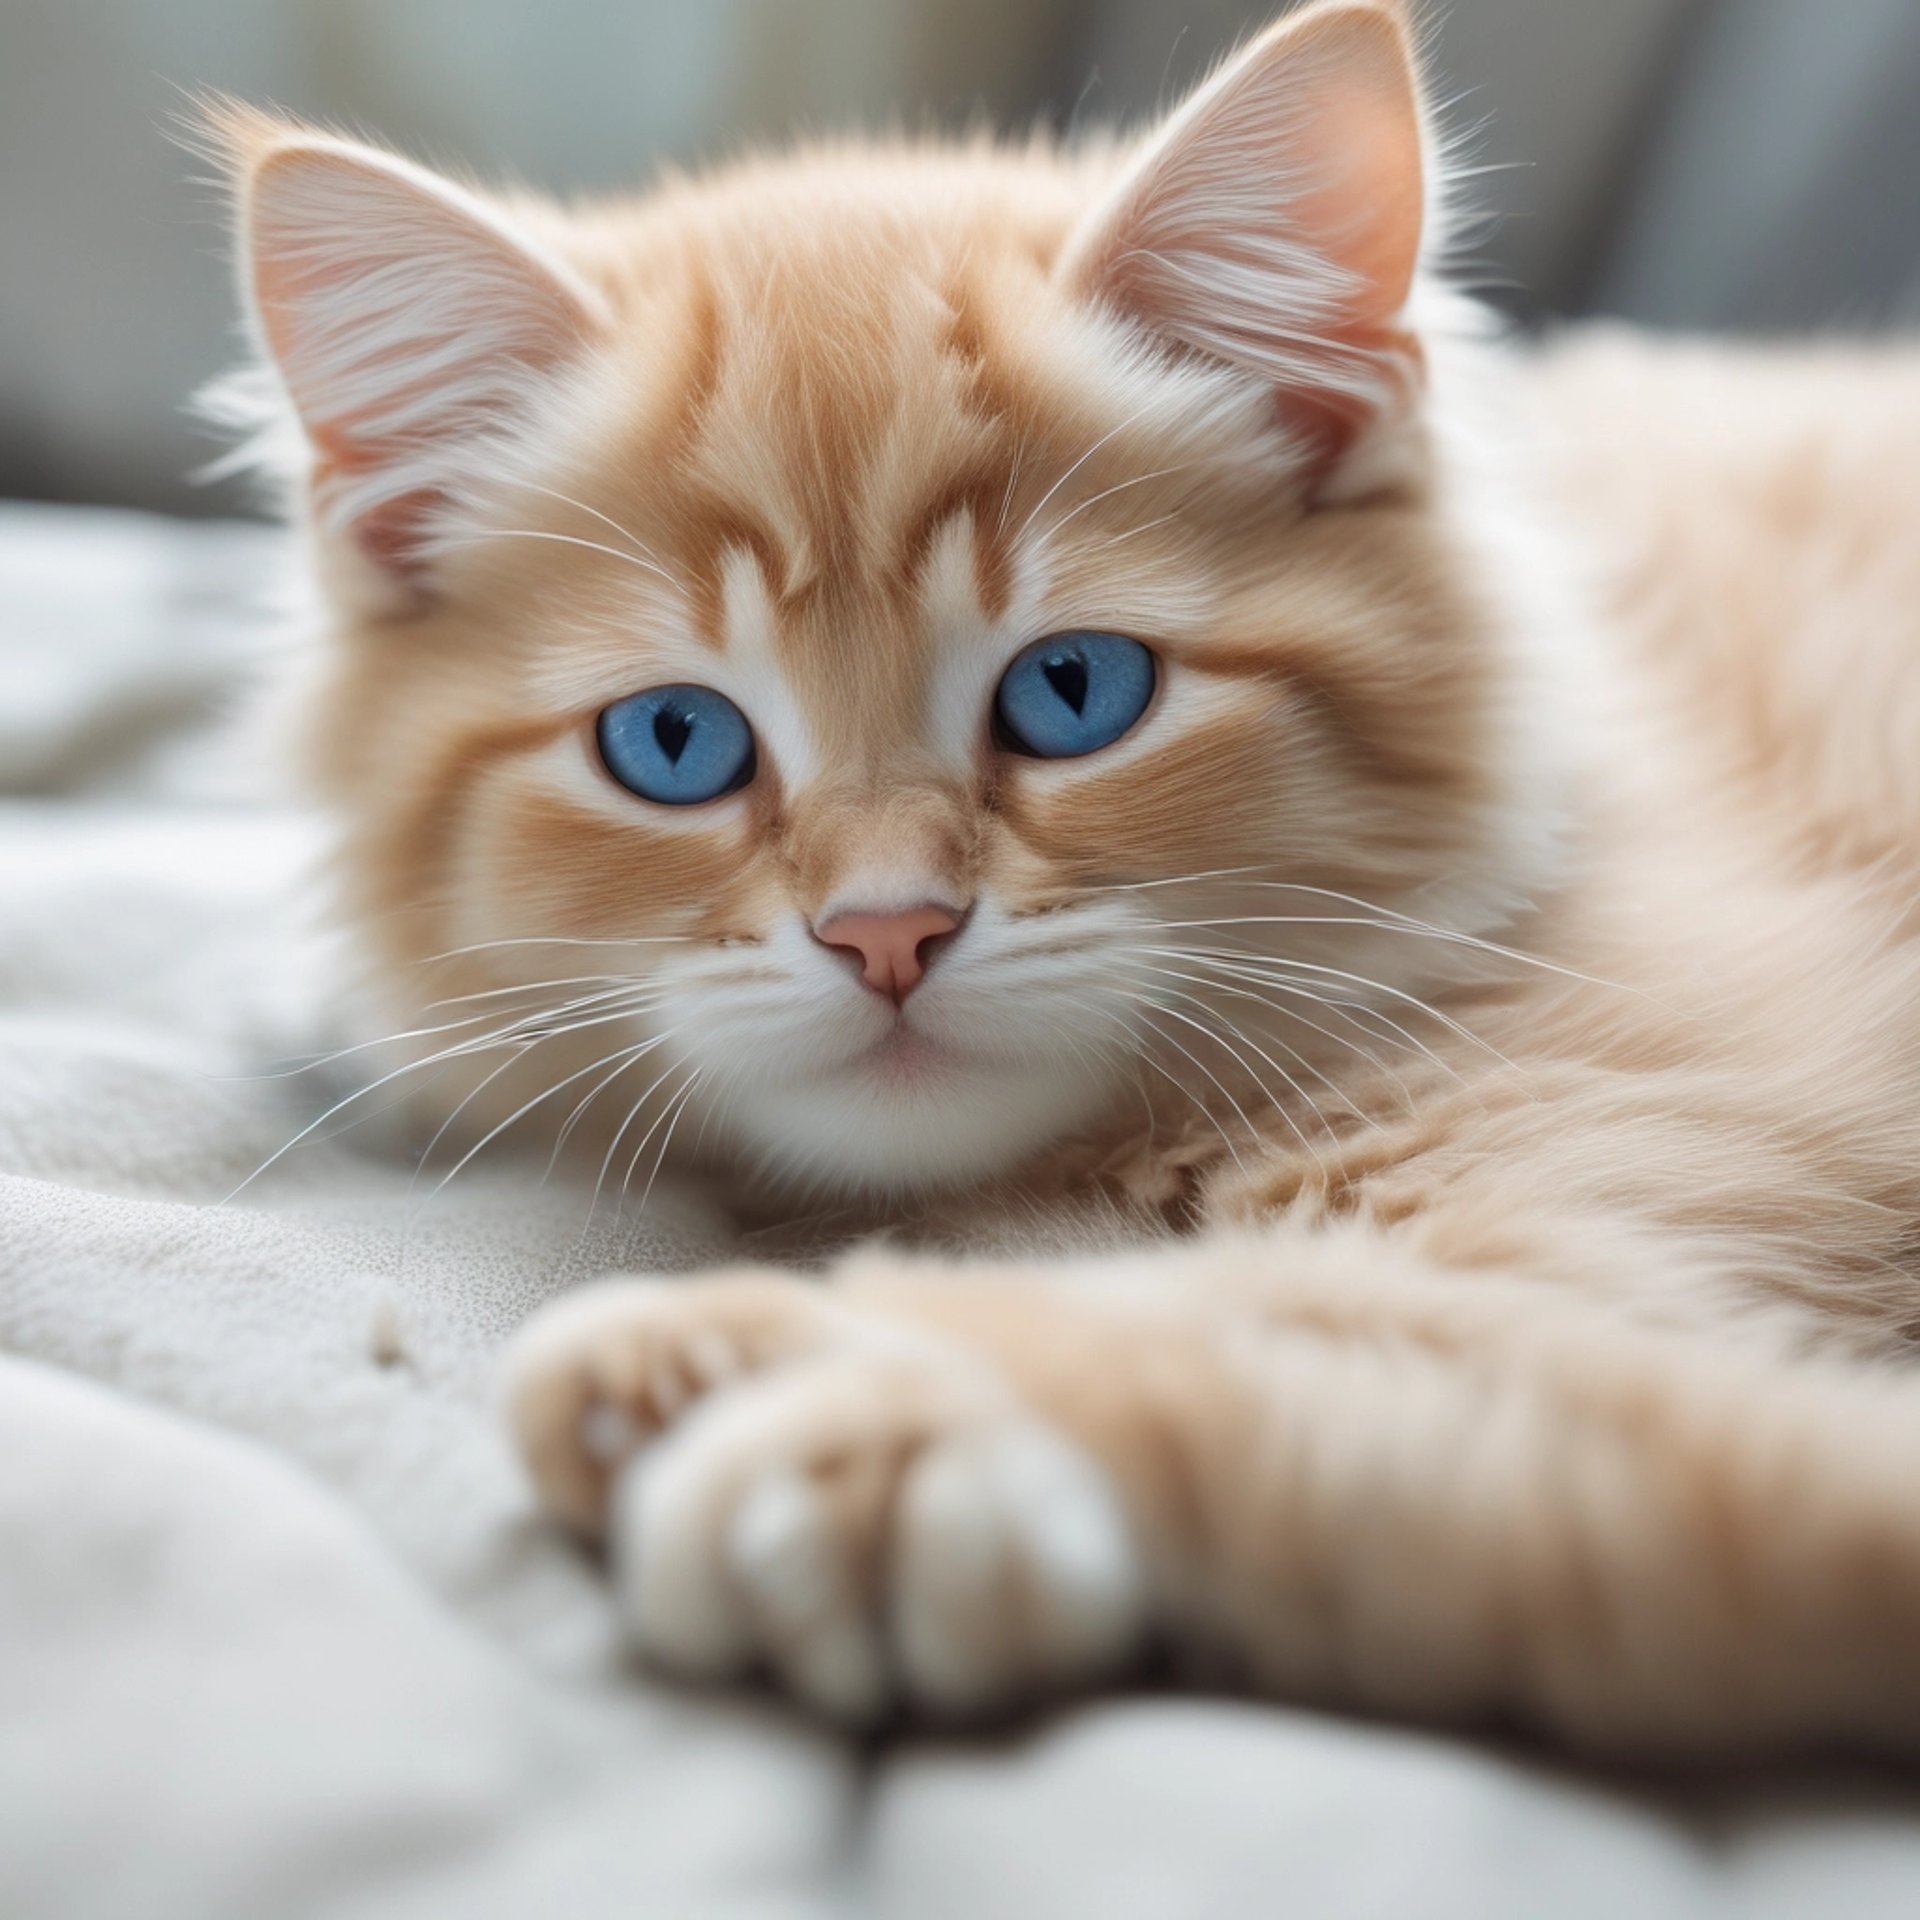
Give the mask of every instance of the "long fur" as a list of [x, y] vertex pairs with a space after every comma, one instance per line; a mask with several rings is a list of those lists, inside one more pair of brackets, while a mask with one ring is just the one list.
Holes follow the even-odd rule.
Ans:
[[[515, 1420], [547, 1499], [583, 1528], [606, 1526], [613, 1464], [635, 1447], [637, 1636], [683, 1670], [727, 1674], [758, 1660], [827, 1711], [979, 1711], [1120, 1673], [1148, 1643], [1253, 1685], [1420, 1715], [1518, 1717], [1588, 1747], [1645, 1753], [1920, 1745], [1920, 1392], [1904, 1369], [1920, 1319], [1920, 760], [1919, 357], [1899, 350], [1768, 354], [1605, 337], [1522, 358], [1435, 278], [1437, 164], [1398, 7], [1325, 0], [1258, 39], [1140, 148], [839, 145], [754, 161], [605, 206], [476, 199], [326, 136], [251, 118], [230, 138], [261, 324], [333, 622], [301, 704], [308, 770], [341, 821], [340, 896], [397, 1042], [389, 1074], [460, 1149], [525, 1138], [577, 1169], [597, 1204], [695, 1162], [770, 1216], [841, 1205], [943, 1253], [866, 1252], [824, 1292], [792, 1277], [588, 1292], [530, 1332], [515, 1369]], [[1079, 762], [1010, 756], [989, 726], [998, 674], [1027, 641], [1069, 627], [1134, 633], [1162, 663], [1156, 704], [1121, 743]], [[728, 693], [761, 743], [754, 783], [707, 808], [651, 808], [598, 766], [593, 717], [626, 693], [688, 680]], [[970, 914], [902, 1013], [865, 990], [812, 927], [936, 899]]]

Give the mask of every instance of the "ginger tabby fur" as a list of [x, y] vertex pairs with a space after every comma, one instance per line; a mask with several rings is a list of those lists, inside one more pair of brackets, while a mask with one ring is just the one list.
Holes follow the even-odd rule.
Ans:
[[[1447, 212], [1403, 10], [1382, 0], [1320, 0], [1254, 41], [1168, 123], [1137, 144], [818, 147], [583, 209], [470, 193], [366, 148], [229, 106], [212, 117], [238, 186], [249, 301], [274, 384], [236, 402], [301, 503], [329, 613], [298, 702], [308, 768], [341, 822], [340, 891], [401, 1064], [432, 1063], [427, 1117], [470, 1145], [513, 1127], [584, 1173], [693, 1165], [768, 1213], [852, 1197], [894, 1235], [809, 1276], [769, 1271], [587, 1287], [537, 1316], [511, 1357], [512, 1423], [553, 1511], [611, 1543], [638, 1645], [672, 1671], [717, 1680], [760, 1669], [827, 1714], [977, 1716], [1123, 1677], [1151, 1652], [1204, 1679], [1427, 1719], [1520, 1721], [1594, 1752], [1673, 1755], [1920, 1746], [1920, 1254], [1920, 528], [1920, 353], [1758, 352], [1597, 336], [1530, 357], [1500, 344], [1434, 270]], [[998, 675], [1029, 640], [1075, 628], [1134, 635], [1156, 651], [1158, 691], [1130, 734], [1084, 760], [1019, 757], [989, 725]], [[593, 716], [643, 687], [716, 685], [755, 728], [751, 783], [703, 807], [650, 806], [596, 762]], [[809, 929], [931, 902], [961, 926], [897, 1007]]]

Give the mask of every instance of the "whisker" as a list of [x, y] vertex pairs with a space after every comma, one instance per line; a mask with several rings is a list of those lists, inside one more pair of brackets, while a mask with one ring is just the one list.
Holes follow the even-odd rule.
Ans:
[[1315, 975], [1340, 979], [1360, 987], [1367, 992], [1384, 994], [1432, 1018], [1465, 1043], [1482, 1051], [1518, 1076], [1522, 1071], [1515, 1062], [1482, 1036], [1475, 1033], [1452, 1015], [1408, 992], [1362, 976], [1315, 964], [1287, 959], [1277, 963], [1283, 968]]
[[429, 1037], [479, 1025], [496, 1017], [494, 1012], [481, 1012], [452, 1021], [381, 1035], [323, 1054], [308, 1057], [299, 1064], [256, 1074], [213, 1077], [224, 1082], [258, 1083], [276, 1079], [293, 1078], [315, 1071], [362, 1052], [415, 1039]]
[[407, 1201], [410, 1207], [419, 1180], [441, 1140], [456, 1123], [461, 1113], [490, 1086], [504, 1074], [521, 1063], [540, 1042], [537, 1038], [518, 1047], [503, 1061], [480, 1079], [443, 1118], [418, 1158], [408, 1185]]
[[[1382, 916], [1384, 922], [1440, 939], [1452, 941], [1607, 990], [1649, 998], [1642, 989], [1588, 974], [1479, 936], [1425, 921], [1412, 914], [1339, 890], [1299, 882], [1251, 878], [1271, 871], [1271, 863], [1208, 870], [1129, 883], [1111, 883], [1084, 889], [1090, 892], [1139, 892], [1215, 880], [1242, 879], [1245, 885], [1299, 893], [1351, 906], [1367, 914]], [[1287, 922], [1276, 918], [1275, 924], [1350, 924], [1343, 920]], [[1364, 921], [1352, 924], [1374, 926], [1381, 922]]]
[[[642, 1055], [630, 1050], [621, 1057], [611, 1071], [592, 1087], [575, 1106], [559, 1129], [546, 1167], [541, 1177], [541, 1185], [550, 1179], [558, 1163], [560, 1155], [578, 1124], [596, 1098]], [[601, 1064], [615, 1056], [603, 1056]]]
[[[670, 1147], [673, 1136], [694, 1092], [705, 1076], [697, 1067], [676, 1098], [670, 1110], [672, 1116], [664, 1133], [645, 1187], [642, 1192], [637, 1211], [643, 1217]], [[621, 1208], [624, 1212], [627, 1181], [623, 1180]], [[632, 1168], [630, 1164], [627, 1179], [631, 1178]]]
[[[1150, 965], [1147, 971], [1250, 1001], [1286, 1018], [1294, 1017], [1270, 999], [1245, 987], [1158, 965]], [[1290, 1054], [1301, 1069], [1321, 1082], [1357, 1121], [1370, 1124], [1369, 1117], [1359, 1108], [1337, 1082], [1296, 1049], [1276, 1036], [1269, 1037]], [[1319, 1115], [1318, 1105], [1283, 1067], [1270, 1059], [1252, 1038], [1237, 1026], [1233, 1029], [1238, 1037], [1255, 1049]], [[1186, 996], [1198, 1003], [1198, 996]]]
[[[1362, 1016], [1388, 1029], [1405, 1050], [1416, 1053], [1464, 1088], [1467, 1083], [1463, 1075], [1410, 1029], [1379, 1008], [1358, 999], [1334, 998], [1330, 990], [1307, 982], [1280, 977], [1241, 949], [1223, 957], [1224, 950], [1202, 949], [1174, 949], [1172, 953], [1191, 962], [1268, 988], [1290, 999], [1298, 999], [1357, 1026]], [[1359, 1029], [1372, 1038], [1384, 1038], [1365, 1026]], [[1305, 1016], [1288, 1014], [1299, 1020]]]
[[[1236, 1165], [1245, 1171], [1245, 1166], [1228, 1132], [1203, 1099], [1187, 1086], [1149, 1051], [1142, 1051], [1134, 1057], [1157, 1072], [1172, 1085], [1181, 1096], [1201, 1114], [1216, 1131]], [[1187, 1050], [1169, 1036], [1161, 1034], [1160, 1038], [1165, 1039], [1194, 1064], [1201, 1065]]]
[[482, 546], [501, 539], [522, 539], [565, 544], [602, 554], [626, 565], [661, 578], [680, 592], [685, 592], [681, 583], [662, 566], [631, 553], [577, 536], [530, 529], [489, 529], [480, 533], [442, 537], [436, 544], [443, 547]]
[[349, 1093], [304, 1127], [259, 1165], [216, 1205], [225, 1206], [286, 1155], [339, 1113], [406, 1074], [423, 1070], [473, 1051], [482, 1051], [499, 1042], [489, 1035], [464, 1040], [419, 1060], [405, 1063], [364, 1086]]
[[623, 1138], [653, 1095], [684, 1062], [670, 1061], [631, 1105], [609, 1143], [601, 1163], [590, 1200], [580, 1245], [584, 1245], [586, 1236], [590, 1230], [607, 1174]]
[[996, 535], [1004, 535], [1015, 487], [1019, 476], [1023, 469], [1028, 448], [1026, 440], [1023, 436], [1016, 443], [1013, 457], [1010, 462], [1000, 510], [996, 524]]
[[[610, 1056], [603, 1057], [552, 1084], [530, 1099], [476, 1142], [436, 1185], [429, 1199], [436, 1195], [489, 1144], [527, 1114], [563, 1089], [602, 1067]], [[676, 1029], [627, 1049], [628, 1059], [642, 1057], [672, 1037]]]
[[[1271, 1110], [1283, 1121], [1325, 1177], [1326, 1170], [1317, 1150], [1283, 1101], [1262, 1080], [1233, 1043], [1224, 1034], [1170, 1006], [1158, 1005], [1157, 1010], [1180, 1020], [1211, 1039], [1232, 1057], [1258, 1088]], [[1239, 1038], [1261, 1055], [1295, 1094], [1303, 1100], [1331, 1137], [1333, 1131], [1316, 1105], [1292, 1077], [1250, 1039], [1236, 1030]], [[1215, 1013], [1194, 995], [1180, 994], [1181, 998], [1209, 1014]], [[1257, 1139], [1260, 1135], [1236, 1103], [1236, 1111]]]
[[[1347, 1035], [1341, 1034], [1300, 1012], [1297, 1007], [1283, 1006], [1266, 995], [1255, 995], [1279, 1017], [1305, 1028], [1362, 1059], [1384, 1080], [1396, 1089], [1408, 1111], [1416, 1104], [1405, 1078], [1393, 1070], [1369, 1047]], [[1339, 1004], [1331, 1001], [1317, 1001], [1325, 1010], [1357, 1025]], [[1338, 1091], [1337, 1084], [1317, 1068], [1313, 1068], [1319, 1078]], [[1315, 1002], [1315, 997], [1302, 991], [1290, 996]], [[1342, 1091], [1341, 1098], [1351, 1108], [1353, 1104]], [[1361, 1027], [1363, 1034], [1371, 1031]]]
[[1044, 537], [1050, 541], [1058, 536], [1062, 529], [1084, 512], [1122, 491], [1179, 473], [1191, 467], [1194, 462], [1185, 462], [1153, 472], [1127, 478], [1078, 503], [1059, 519], [1046, 529]]
[[1179, 520], [1183, 516], [1176, 511], [1160, 515], [1106, 537], [1093, 550], [1094, 555], [1103, 556], [1113, 548], [1128, 541]]
[[719, 1117], [746, 1070], [743, 1062], [736, 1061], [722, 1080], [710, 1088], [706, 1111], [689, 1157], [697, 1164], [701, 1158], [710, 1129]]
[[[588, 997], [559, 1008], [541, 1010], [518, 1024], [533, 1035], [511, 1057], [482, 1078], [443, 1119], [417, 1160], [414, 1177], [409, 1184], [409, 1196], [441, 1140], [457, 1121], [460, 1114], [496, 1080], [522, 1060], [530, 1050], [546, 1041], [561, 1038], [593, 1026], [630, 1018], [644, 1009], [641, 1005], [623, 1003], [612, 1010], [591, 1018], [570, 1021], [556, 1027], [546, 1023], [565, 1019], [568, 1014], [585, 1011], [588, 1007], [615, 996], [602, 995]], [[454, 1170], [467, 1163], [464, 1158]], [[569, 1075], [569, 1081], [582, 1075]]]
[[[1258, 1137], [1258, 1132], [1229, 1088], [1196, 1056], [1175, 1037], [1161, 1031], [1159, 1037], [1170, 1044], [1202, 1072], [1223, 1095], [1247, 1132], [1250, 1139]], [[1176, 1010], [1147, 1003], [1142, 1008], [1143, 1014], [1151, 1021], [1154, 1014], [1167, 1013], [1202, 1032], [1193, 1021]], [[1222, 1136], [1236, 1165], [1245, 1171], [1245, 1164], [1223, 1127]]]
[[[1489, 1042], [1472, 1032], [1456, 1019], [1408, 992], [1348, 971], [1319, 964], [1248, 952], [1242, 962], [1264, 969], [1286, 969], [1339, 980], [1356, 986], [1370, 993], [1381, 994], [1406, 1004], [1435, 1020], [1468, 1044], [1484, 1051], [1514, 1072], [1519, 1073], [1517, 1066]], [[1179, 958], [1184, 953], [1191, 957], [1192, 950], [1166, 949], [1166, 957]]]
[[624, 946], [649, 944], [685, 944], [694, 942], [695, 935], [657, 935], [653, 936], [606, 936], [602, 937], [536, 936], [513, 937], [479, 942], [421, 957], [417, 964], [428, 965], [477, 953], [535, 945], [598, 946]]
[[602, 975], [566, 977], [544, 981], [519, 983], [443, 997], [424, 1003], [422, 1011], [426, 1011], [570, 986], [591, 985], [645, 984], [633, 975]]
[[[1378, 909], [1386, 918], [1316, 915], [1240, 916], [1158, 923], [1172, 929], [1253, 926], [1303, 926], [1356, 927], [1441, 941], [1516, 962], [1584, 984], [1647, 998], [1639, 989], [1606, 980], [1476, 936], [1395, 915], [1388, 909]], [[1280, 885], [1284, 883], [1248, 882], [1253, 885]]]
[[[319, 1055], [311, 1056], [294, 1065], [258, 1074], [210, 1077], [226, 1081], [260, 1082], [273, 1079], [297, 1077], [365, 1051], [478, 1025], [495, 1017], [494, 1013], [483, 1011], [458, 1019], [380, 1035]], [[633, 980], [634, 976], [608, 976], [602, 975], [529, 983], [519, 987], [494, 989], [489, 993], [460, 995], [425, 1003], [420, 1010], [424, 1012], [478, 1000], [595, 981]]]
[[[631, 1018], [634, 1010], [622, 1006], [557, 1028], [542, 1024], [565, 1018], [575, 1007], [541, 1008], [510, 1021], [504, 1028], [469, 1036], [418, 1060], [406, 1062], [347, 1094], [281, 1145], [217, 1204], [225, 1206], [286, 1155], [342, 1111], [403, 1076], [501, 1046], [524, 1046], [617, 1019]], [[537, 1026], [543, 1030], [528, 1037]]]
[[1114, 438], [1134, 425], [1151, 409], [1150, 401], [1095, 440], [1056, 480], [1041, 497], [1016, 532], [1011, 544], [1017, 547], [1039, 514], [1069, 480], [1097, 453]]
[[643, 558], [672, 580], [685, 593], [685, 585], [666, 568], [657, 551], [628, 528], [605, 513], [570, 495], [522, 476], [515, 479], [514, 485], [543, 494], [590, 516], [629, 542], [635, 550], [637, 556]]

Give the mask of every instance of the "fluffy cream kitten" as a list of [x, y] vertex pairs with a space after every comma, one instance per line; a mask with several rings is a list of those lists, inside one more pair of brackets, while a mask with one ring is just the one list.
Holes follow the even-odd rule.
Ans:
[[569, 1523], [611, 1535], [638, 1645], [671, 1670], [715, 1679], [761, 1668], [826, 1713], [971, 1715], [1122, 1677], [1151, 1654], [1213, 1680], [1422, 1717], [1521, 1720], [1591, 1749], [1648, 1753], [1920, 1744], [1920, 1387], [1898, 1370], [1920, 1321], [1920, 366], [1913, 358], [1763, 357], [1605, 341], [1525, 362], [1435, 277], [1442, 202], [1405, 19], [1391, 0], [1318, 0], [1256, 39], [1150, 136], [1127, 146], [827, 145], [583, 208], [476, 193], [361, 145], [232, 108], [215, 115], [237, 181], [248, 302], [269, 367], [263, 456], [296, 479], [331, 629], [299, 708], [315, 779], [341, 821], [343, 897], [436, 1119], [472, 1150], [511, 1129], [604, 1181], [699, 1163], [754, 1205], [852, 1196], [923, 1242], [881, 1241], [816, 1279], [766, 1272], [589, 1287], [541, 1314], [514, 1352], [511, 1417], [543, 1494]]

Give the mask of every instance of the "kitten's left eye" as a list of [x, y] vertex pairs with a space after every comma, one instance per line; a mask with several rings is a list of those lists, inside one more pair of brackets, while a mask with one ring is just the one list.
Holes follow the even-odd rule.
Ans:
[[710, 801], [748, 785], [755, 771], [755, 744], [748, 722], [735, 704], [715, 690], [697, 685], [669, 685], [629, 696], [602, 710], [596, 725], [599, 753], [609, 773], [630, 791], [662, 805], [692, 805]]
[[995, 714], [1003, 744], [1033, 756], [1047, 758], [1079, 757], [1109, 746], [1132, 728], [1152, 699], [1157, 680], [1155, 657], [1143, 644], [1120, 634], [1073, 630], [1035, 642], [1017, 655], [1002, 677], [995, 699]]

